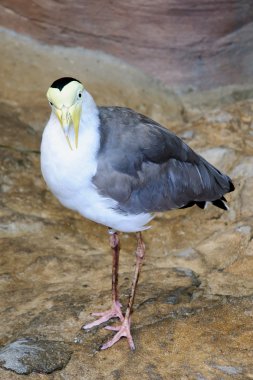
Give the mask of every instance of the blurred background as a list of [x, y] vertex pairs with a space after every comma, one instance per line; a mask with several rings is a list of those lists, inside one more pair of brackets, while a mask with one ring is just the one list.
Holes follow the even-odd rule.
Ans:
[[[24, 1], [1, 0], [0, 7], [1, 39], [2, 53], [0, 78], [3, 98], [9, 100], [16, 101], [24, 107], [26, 102], [25, 94], [30, 88], [36, 95], [32, 101], [43, 108], [41, 88], [45, 92], [49, 84], [58, 76], [69, 75], [78, 76], [102, 103], [114, 102], [136, 107], [152, 116], [156, 116], [156, 105], [150, 108], [152, 93], [158, 89], [157, 113], [160, 113], [162, 92], [172, 92], [180, 97], [186, 108], [189, 102], [195, 106], [208, 105], [213, 106], [222, 102], [252, 96], [253, 72], [253, 3], [249, 0], [225, 0], [221, 2], [214, 0], [153, 1], [145, 0], [123, 2], [119, 1], [66, 1], [47, 0], [43, 2], [33, 0], [28, 3]], [[203, 98], [203, 92], [217, 89], [213, 96]], [[13, 83], [23, 84], [22, 93]], [[6, 83], [6, 77], [13, 80]]]
[[[144, 380], [185, 379], [207, 380], [222, 379], [252, 379], [253, 321], [253, 196], [253, 2], [249, 0], [158, 0], [116, 1], [0, 0], [0, 171], [1, 208], [0, 213], [0, 288], [1, 292], [0, 359], [0, 379], [15, 380], [24, 372], [32, 379]], [[91, 319], [90, 314], [96, 304], [103, 310], [110, 306], [110, 282], [111, 260], [106, 229], [62, 207], [47, 189], [40, 172], [40, 147], [41, 135], [50, 112], [45, 94], [51, 83], [61, 76], [72, 76], [82, 81], [99, 105], [118, 105], [130, 107], [153, 118], [177, 134], [199, 153], [232, 178], [237, 190], [227, 196], [231, 210], [226, 213], [212, 206], [205, 211], [195, 208], [159, 214], [144, 237], [147, 248], [147, 257], [140, 280], [133, 317], [133, 335], [137, 349], [135, 354], [130, 353], [124, 339], [111, 349], [104, 352], [99, 351], [100, 344], [106, 341], [110, 333], [103, 329], [85, 332], [79, 328]], [[132, 234], [122, 234], [122, 250], [120, 269], [121, 302], [126, 306], [131, 281], [135, 242]]]
[[204, 90], [231, 84], [238, 85], [252, 83], [253, 66], [252, 68], [253, 50], [252, 34], [253, 30], [253, 3], [249, 0], [226, 0], [222, 1], [212, 0], [153, 1], [143, 0], [122, 2], [113, 0], [96, 1], [57, 1], [53, 0], [28, 2], [11, 0], [6, 1], [1, 0], [1, 25], [12, 30], [32, 37], [44, 43], [69, 47], [74, 47], [78, 46], [87, 49], [103, 51], [139, 68], [167, 85], [183, 91]]

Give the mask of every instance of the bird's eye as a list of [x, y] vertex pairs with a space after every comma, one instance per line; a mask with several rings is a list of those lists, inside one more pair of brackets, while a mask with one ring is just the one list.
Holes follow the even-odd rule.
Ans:
[[50, 100], [49, 102], [50, 106], [53, 106], [53, 104]]
[[82, 93], [79, 93], [78, 96], [80, 99], [82, 97]]

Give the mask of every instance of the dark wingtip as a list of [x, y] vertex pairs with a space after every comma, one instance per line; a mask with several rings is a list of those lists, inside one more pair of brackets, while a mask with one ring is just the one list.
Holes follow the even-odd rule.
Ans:
[[229, 183], [230, 187], [229, 192], [231, 192], [235, 190], [235, 188], [231, 180], [229, 180]]
[[81, 83], [80, 81], [74, 78], [70, 77], [62, 77], [64, 78], [60, 78], [56, 80], [52, 83], [51, 88], [57, 88], [61, 91], [67, 84], [73, 81], [77, 81], [77, 82]]
[[194, 206], [196, 204], [199, 208], [204, 209], [206, 205], [206, 202], [204, 201], [191, 201], [189, 202], [185, 205], [179, 208], [181, 209], [188, 208]]
[[204, 209], [206, 205], [206, 202], [204, 201], [197, 201], [196, 204], [199, 208]]
[[226, 211], [229, 209], [224, 200], [221, 199], [223, 198], [212, 201], [212, 203], [213, 205], [222, 209]]
[[195, 205], [195, 201], [191, 201], [189, 202], [185, 205], [181, 207], [178, 208], [183, 209], [191, 207]]

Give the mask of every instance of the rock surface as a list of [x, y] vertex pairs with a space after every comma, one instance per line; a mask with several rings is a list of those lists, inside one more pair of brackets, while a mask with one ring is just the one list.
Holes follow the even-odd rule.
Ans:
[[253, 53], [253, 42], [252, 38], [253, 26], [253, 4], [251, 0], [224, 0], [220, 2], [213, 0], [169, 0], [161, 0], [153, 2], [148, 0], [120, 2], [108, 0], [85, 1], [79, 0], [72, 2], [64, 1], [60, 3], [56, 0], [48, 0], [44, 2], [32, 1], [28, 8], [25, 0], [2, 0], [0, 7], [0, 24], [15, 31], [27, 34], [44, 42], [64, 46], [79, 46], [94, 50], [104, 51], [140, 68], [169, 85], [183, 89], [208, 89], [226, 85], [252, 83], [253, 71], [252, 63]]
[[[65, 358], [65, 349], [74, 353], [65, 367], [48, 375], [34, 372], [25, 377], [32, 380], [36, 379], [142, 380], [193, 379], [202, 380], [253, 379], [252, 355], [253, 345], [253, 246], [252, 242], [253, 220], [253, 203], [252, 199], [253, 177], [251, 162], [253, 150], [253, 100], [246, 100], [223, 106], [209, 112], [195, 114], [194, 120], [176, 111], [173, 118], [166, 118], [165, 108], [154, 108], [154, 102], [139, 89], [144, 88], [145, 80], [136, 81], [136, 96], [129, 100], [132, 107], [138, 109], [143, 102], [146, 111], [181, 136], [186, 132], [187, 143], [199, 152], [205, 152], [214, 163], [233, 177], [237, 189], [228, 196], [230, 211], [226, 212], [211, 206], [204, 211], [194, 208], [158, 214], [152, 223], [152, 228], [144, 234], [147, 250], [147, 256], [140, 279], [132, 321], [136, 352], [130, 352], [124, 338], [110, 350], [100, 351], [99, 346], [113, 334], [101, 328], [85, 331], [79, 329], [92, 318], [90, 312], [104, 310], [110, 306], [110, 286], [111, 256], [106, 228], [95, 224], [62, 207], [47, 189], [40, 174], [39, 149], [43, 121], [48, 110], [42, 105], [46, 100], [40, 85], [47, 82], [47, 71], [51, 77], [54, 71], [50, 58], [42, 79], [37, 77], [36, 53], [30, 58], [28, 45], [26, 58], [35, 64], [22, 73], [24, 82], [29, 73], [32, 80], [22, 87], [22, 79], [17, 77], [16, 90], [19, 95], [15, 99], [14, 85], [2, 77], [1, 88], [7, 99], [0, 104], [0, 157], [1, 183], [0, 236], [1, 256], [0, 287], [1, 291], [0, 308], [1, 312], [0, 341], [2, 348], [26, 338], [41, 344], [45, 341], [63, 343], [65, 348], [59, 348], [56, 360]], [[120, 282], [121, 302], [126, 308], [134, 261], [135, 239], [132, 234], [121, 234], [122, 248], [120, 263]], [[1, 61], [3, 73], [17, 73], [17, 69], [6, 53]], [[0, 378], [6, 380], [23, 379], [17, 373], [0, 368]], [[174, 98], [174, 109], [180, 109], [181, 103]], [[93, 85], [98, 101], [103, 97]], [[108, 88], [105, 88], [106, 102], [110, 101]], [[160, 99], [164, 107], [166, 97]], [[159, 90], [150, 89], [152, 95]], [[62, 69], [55, 68], [57, 75]], [[10, 52], [10, 43], [6, 52]], [[12, 66], [3, 66], [7, 62]]]
[[0, 349], [0, 364], [3, 368], [14, 371], [19, 374], [29, 374], [33, 372], [37, 372], [49, 374], [56, 370], [59, 370], [66, 366], [71, 356], [71, 352], [66, 344], [59, 342], [29, 339], [20, 339], [11, 343]]

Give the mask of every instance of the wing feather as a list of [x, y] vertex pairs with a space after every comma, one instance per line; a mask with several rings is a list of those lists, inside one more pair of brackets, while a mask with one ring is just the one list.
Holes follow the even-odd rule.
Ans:
[[127, 213], [135, 213], [159, 211], [187, 207], [196, 203], [202, 207], [205, 201], [215, 201], [234, 189], [233, 185], [229, 177], [222, 173], [195, 152], [179, 138], [168, 130], [152, 120], [129, 109], [118, 107], [100, 107], [100, 122], [101, 144], [98, 156], [98, 169], [93, 181], [98, 190], [103, 196], [110, 197], [117, 201], [119, 209]]

